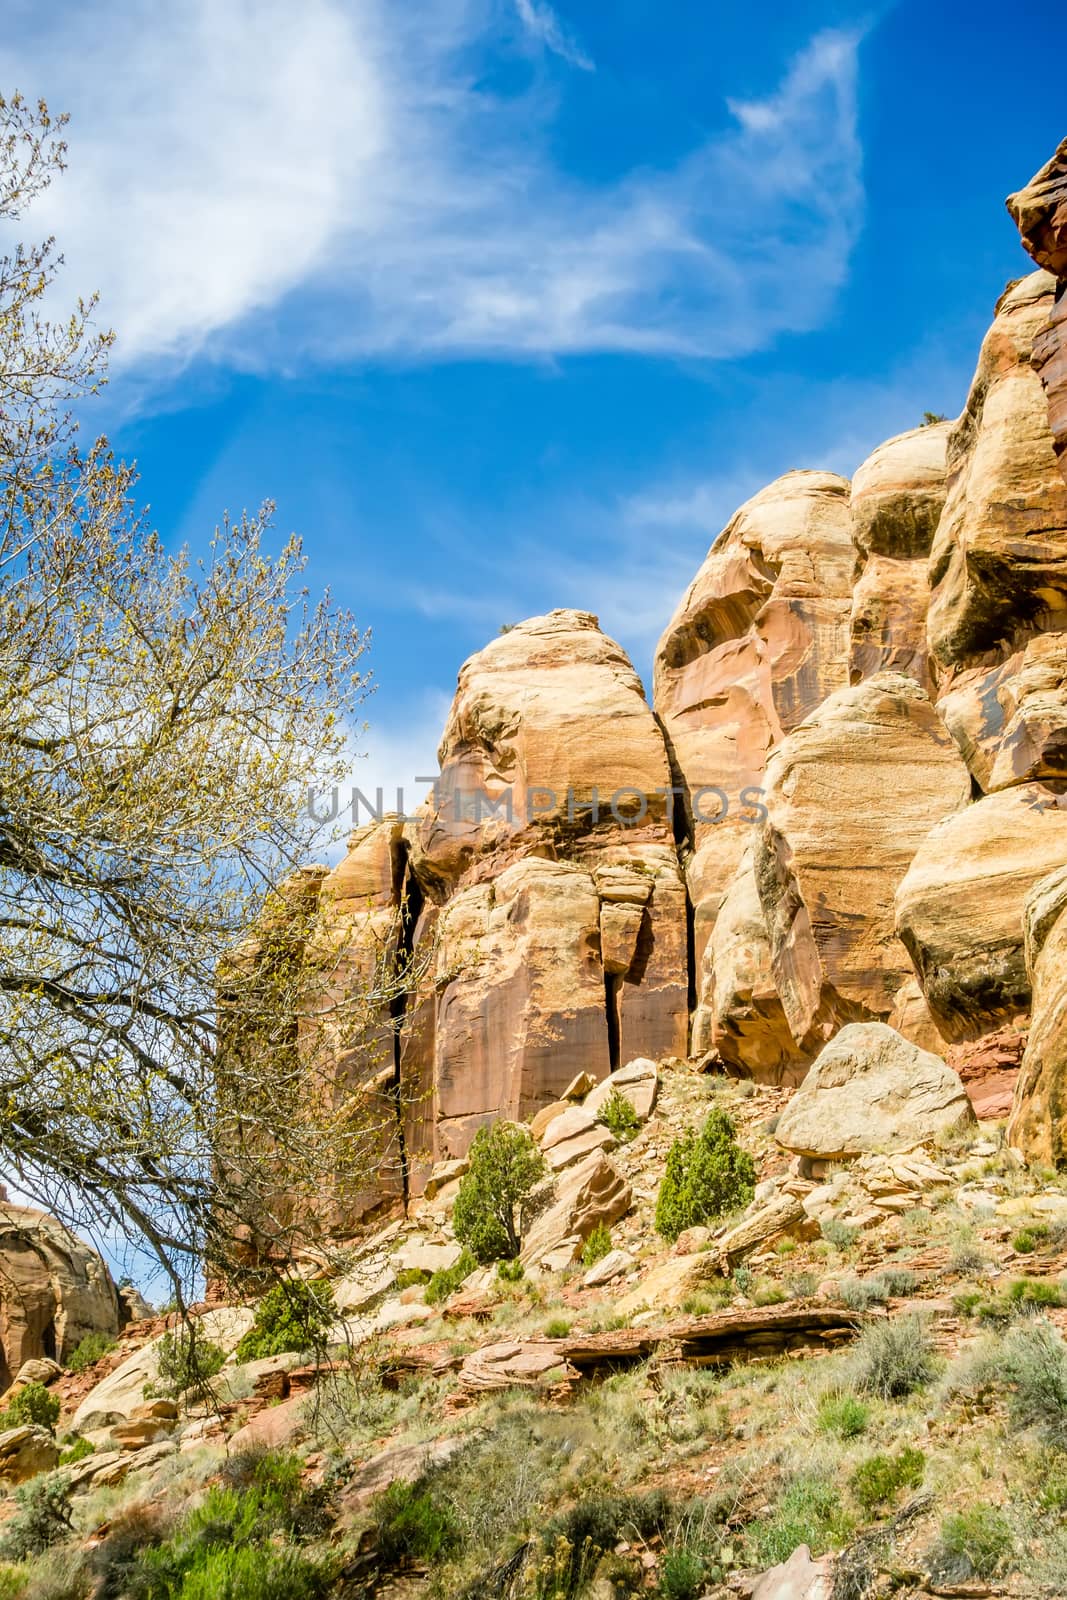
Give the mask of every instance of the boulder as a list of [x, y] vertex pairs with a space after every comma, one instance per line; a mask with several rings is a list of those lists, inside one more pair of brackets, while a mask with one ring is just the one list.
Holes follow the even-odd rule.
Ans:
[[137, 1451], [169, 1437], [174, 1433], [176, 1424], [173, 1419], [140, 1415], [114, 1425], [111, 1430], [111, 1442], [121, 1450]]
[[346, 1526], [363, 1516], [376, 1496], [395, 1482], [412, 1483], [434, 1468], [442, 1467], [467, 1445], [462, 1436], [451, 1436], [431, 1441], [388, 1446], [355, 1468], [353, 1475], [348, 1479], [340, 1499], [340, 1524]]
[[778, 747], [768, 765], [765, 781], [766, 822], [758, 832], [754, 848], [754, 871], [769, 938], [773, 974], [793, 1040], [811, 1055], [845, 1021], [889, 1016], [897, 990], [912, 971], [907, 952], [894, 936], [894, 894], [933, 823], [967, 803], [971, 783], [958, 751], [925, 692], [910, 677], [883, 672], [857, 686], [837, 691]]
[[17, 1391], [31, 1384], [51, 1385], [62, 1375], [63, 1369], [58, 1362], [44, 1358], [27, 1360], [19, 1369], [5, 1403], [9, 1402]]
[[833, 1557], [827, 1555], [813, 1560], [808, 1545], [799, 1545], [786, 1561], [769, 1570], [757, 1579], [749, 1600], [831, 1600], [834, 1593]]
[[850, 1158], [866, 1153], [908, 1150], [975, 1122], [974, 1114], [960, 1078], [939, 1058], [916, 1047], [883, 1023], [869, 1022], [846, 1025], [822, 1051], [779, 1119], [774, 1138], [786, 1149], [811, 1158], [830, 1160]]
[[42, 1472], [50, 1471], [58, 1462], [60, 1451], [54, 1436], [46, 1429], [30, 1424], [26, 1424], [0, 1432], [0, 1480], [15, 1484], [24, 1482]]
[[640, 1057], [627, 1063], [590, 1091], [583, 1103], [585, 1110], [596, 1118], [614, 1091], [619, 1093], [630, 1105], [641, 1121], [647, 1121], [655, 1106], [659, 1085], [659, 1074], [656, 1062]]
[[598, 1123], [592, 1112], [583, 1106], [573, 1105], [560, 1116], [552, 1120], [540, 1142], [550, 1170], [557, 1172], [580, 1161], [597, 1149], [610, 1149], [615, 1147], [615, 1138], [603, 1124]]
[[466, 1357], [460, 1369], [459, 1380], [462, 1387], [477, 1394], [519, 1387], [537, 1387], [548, 1375], [566, 1375], [566, 1365], [555, 1341], [518, 1341], [510, 1340], [480, 1348]]
[[48, 1213], [4, 1200], [0, 1207], [0, 1390], [8, 1388], [14, 1375], [30, 1360], [63, 1361], [90, 1332], [116, 1336], [119, 1330], [119, 1310], [115, 1286], [101, 1257]]
[[274, 1406], [270, 1406], [258, 1412], [231, 1436], [228, 1443], [228, 1451], [232, 1455], [247, 1451], [286, 1449], [308, 1434], [307, 1411], [314, 1402], [306, 1393], [298, 1393]]
[[575, 1166], [561, 1173], [557, 1180], [551, 1203], [533, 1222], [524, 1240], [521, 1259], [526, 1267], [538, 1264], [567, 1241], [568, 1258], [573, 1261], [580, 1253], [582, 1243], [597, 1226], [609, 1227], [626, 1215], [631, 1203], [631, 1190], [605, 1153], [598, 1149]]
[[135, 1323], [152, 1319], [156, 1313], [139, 1289], [131, 1284], [121, 1284], [117, 1290], [122, 1322], [124, 1326]]
[[933, 1018], [945, 1039], [955, 1041], [985, 1033], [1029, 1009], [1031, 987], [1024, 954], [1023, 908], [1028, 894], [1042, 877], [1067, 862], [1067, 810], [1058, 805], [1055, 791], [1039, 783], [1005, 788], [937, 822], [919, 846], [896, 895], [896, 928], [912, 959]]
[[627, 1251], [620, 1249], [612, 1249], [590, 1267], [583, 1276], [583, 1287], [590, 1288], [599, 1287], [609, 1283], [628, 1272], [635, 1264], [634, 1259]]
[[431, 1242], [417, 1239], [408, 1241], [392, 1256], [392, 1264], [397, 1272], [425, 1272], [431, 1274], [440, 1270], [447, 1270], [456, 1264], [461, 1254], [461, 1247], [453, 1241]]
[[635, 1286], [614, 1298], [613, 1309], [620, 1316], [626, 1317], [646, 1309], [656, 1311], [678, 1307], [702, 1286], [720, 1277], [720, 1267], [716, 1255], [709, 1251], [701, 1251], [689, 1255], [671, 1256], [651, 1267]]
[[1032, 1024], [1017, 1082], [1007, 1132], [1007, 1141], [1029, 1161], [1038, 1161], [1053, 1167], [1067, 1166], [1067, 866], [1040, 879], [1028, 894], [1025, 909], [1026, 962], [1033, 988]]
[[1067, 599], [1067, 486], [1057, 464], [1044, 390], [1031, 364], [1035, 340], [1048, 324], [1056, 280], [1039, 271], [1009, 287], [997, 304], [994, 322], [985, 339], [966, 405], [948, 440], [948, 494], [930, 556], [929, 575], [932, 594], [927, 618], [930, 650], [944, 669], [972, 667], [982, 655], [1022, 641], [1028, 632], [1061, 625]]

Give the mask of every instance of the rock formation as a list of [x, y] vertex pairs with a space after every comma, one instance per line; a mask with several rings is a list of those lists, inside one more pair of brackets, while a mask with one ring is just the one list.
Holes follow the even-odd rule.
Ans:
[[1061, 467], [1067, 476], [1067, 291], [1067, 139], [1063, 140], [1049, 162], [1022, 189], [1007, 199], [1008, 210], [1019, 228], [1024, 245], [1037, 265], [1059, 279], [1048, 325], [1035, 338], [1032, 361], [1047, 393], [1050, 425]]
[[[961, 417], [910, 430], [877, 447], [849, 480], [827, 471], [790, 471], [744, 503], [713, 543], [657, 645], [652, 708], [630, 661], [587, 612], [558, 610], [506, 630], [462, 666], [440, 749], [440, 778], [417, 820], [382, 819], [354, 835], [345, 862], [314, 880], [320, 911], [308, 945], [334, 973], [321, 1024], [303, 1024], [302, 1047], [325, 1038], [335, 1057], [336, 1094], [381, 1095], [380, 1181], [337, 1207], [342, 1221], [394, 1196], [418, 1194], [433, 1163], [463, 1156], [477, 1127], [496, 1116], [533, 1120], [540, 1137], [581, 1072], [595, 1084], [637, 1057], [687, 1056], [777, 1084], [798, 1084], [839, 1029], [887, 1024], [919, 1051], [999, 1062], [997, 1094], [1024, 1044], [1033, 988], [1039, 1003], [1011, 1124], [1021, 1143], [1050, 1157], [1059, 1147], [1057, 932], [1043, 915], [1024, 927], [1024, 905], [1067, 860], [1067, 365], [1063, 344], [1067, 239], [1067, 144], [1009, 205], [1039, 269], [1000, 296]], [[392, 998], [353, 1040], [330, 1039], [332, 1005], [383, 967], [396, 979]], [[581, 1125], [557, 1142], [560, 1174], [596, 1172], [606, 1194], [613, 1186], [603, 1131]]]
[[117, 1294], [107, 1268], [99, 1256], [46, 1212], [13, 1204], [5, 1199], [0, 1205], [0, 1390], [8, 1388], [24, 1363], [41, 1358], [63, 1361], [88, 1333], [100, 1332], [113, 1337], [121, 1327]]

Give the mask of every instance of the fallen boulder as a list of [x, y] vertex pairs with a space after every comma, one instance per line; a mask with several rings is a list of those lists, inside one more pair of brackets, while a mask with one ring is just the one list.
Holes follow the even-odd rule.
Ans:
[[835, 1160], [870, 1153], [908, 1150], [976, 1121], [961, 1079], [939, 1057], [918, 1048], [885, 1024], [868, 1022], [844, 1026], [818, 1056], [804, 1081], [782, 1113], [774, 1135], [785, 1149], [816, 1159]]

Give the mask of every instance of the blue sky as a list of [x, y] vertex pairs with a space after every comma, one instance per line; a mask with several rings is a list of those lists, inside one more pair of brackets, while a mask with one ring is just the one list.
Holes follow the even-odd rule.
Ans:
[[591, 609], [629, 649], [646, 680], [656, 638], [711, 540], [739, 501], [794, 465], [852, 470], [874, 444], [934, 411], [958, 412], [996, 295], [1028, 267], [1002, 200], [1046, 159], [1065, 130], [1039, 80], [1058, 25], [1054, 0], [1020, 0], [1009, 12], [985, 3], [678, 3], [656, 0], [180, 0], [169, 7], [103, 0], [90, 7], [7, 3], [0, 81], [72, 112], [69, 171], [35, 212], [36, 231], [54, 231], [66, 255], [68, 291], [101, 290], [101, 316], [119, 332], [111, 386], [86, 422], [139, 462], [153, 520], [170, 543], [202, 544], [221, 513], [276, 500], [278, 535], [303, 534], [314, 588], [327, 584], [374, 634], [361, 785], [406, 783], [429, 767], [459, 663], [508, 622], [562, 604]]

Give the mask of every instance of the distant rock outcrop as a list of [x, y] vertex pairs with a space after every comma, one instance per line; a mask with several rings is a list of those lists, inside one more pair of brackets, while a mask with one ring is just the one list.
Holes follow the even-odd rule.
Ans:
[[119, 1330], [121, 1318], [116, 1288], [101, 1257], [45, 1212], [0, 1201], [0, 1390], [8, 1388], [24, 1363], [41, 1358], [64, 1361], [87, 1334], [99, 1332], [113, 1337]]
[[1063, 140], [1049, 162], [1022, 189], [1007, 199], [1008, 209], [1019, 228], [1024, 245], [1036, 263], [1059, 280], [1048, 325], [1035, 339], [1032, 360], [1047, 392], [1050, 426], [1063, 473], [1067, 476], [1067, 139]]

